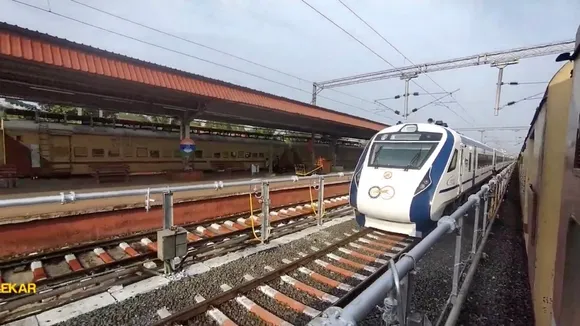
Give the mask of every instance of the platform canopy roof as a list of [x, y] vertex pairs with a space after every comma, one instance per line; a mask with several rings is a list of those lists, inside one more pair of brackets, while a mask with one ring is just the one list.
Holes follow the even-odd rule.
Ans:
[[0, 95], [33, 101], [80, 106], [122, 112], [129, 112], [150, 115], [166, 115], [182, 117], [186, 114], [194, 118], [265, 127], [318, 133], [342, 137], [369, 138], [377, 131], [383, 129], [386, 125], [369, 120], [225, 82], [178, 70], [117, 54], [5, 23], [0, 23]]

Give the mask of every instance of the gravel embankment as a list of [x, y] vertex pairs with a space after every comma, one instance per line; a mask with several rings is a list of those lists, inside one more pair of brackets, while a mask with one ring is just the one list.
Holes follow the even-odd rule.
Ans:
[[519, 183], [517, 169], [514, 173], [505, 200], [499, 212], [500, 219], [495, 221], [485, 247], [486, 258], [481, 260], [472, 283], [469, 294], [458, 321], [458, 325], [534, 325], [533, 309], [528, 278], [528, 264], [523, 235], [523, 229], [519, 198]]
[[[225, 283], [233, 287], [243, 283], [245, 273], [257, 277], [267, 273], [265, 266], [276, 268], [282, 264], [282, 259], [297, 259], [300, 252], [312, 253], [311, 245], [322, 249], [326, 246], [325, 242], [332, 242], [345, 237], [344, 232], [353, 234], [354, 221], [349, 221], [326, 229], [294, 242], [223, 265], [206, 273], [174, 282], [165, 287], [127, 300], [121, 303], [100, 309], [59, 324], [59, 326], [88, 325], [147, 325], [159, 319], [155, 312], [163, 306], [176, 313], [194, 303], [194, 296], [198, 294], [208, 298], [221, 292], [220, 285]], [[521, 225], [517, 200], [508, 199], [500, 211], [501, 221], [496, 221], [486, 246], [486, 258], [481, 261], [458, 324], [465, 325], [532, 325], [533, 321], [527, 275], [527, 264], [521, 232]], [[445, 307], [451, 290], [456, 236], [450, 233], [433, 247], [417, 265], [418, 275], [412, 309], [425, 313], [434, 324]], [[295, 325], [303, 325], [310, 319], [300, 313], [292, 311], [256, 290], [246, 294], [251, 300]], [[277, 279], [267, 285], [315, 309], [322, 310], [329, 305]], [[242, 325], [266, 325], [235, 302], [232, 301], [219, 307], [221, 311]], [[462, 262], [468, 258], [473, 234], [473, 214], [469, 215], [464, 224], [462, 243]], [[288, 274], [292, 277], [332, 295], [341, 296], [345, 291], [325, 286], [302, 273], [295, 271]], [[313, 262], [304, 266], [313, 271], [346, 284], [356, 285], [360, 282], [331, 272]], [[381, 313], [376, 307], [369, 317], [359, 325], [381, 325]], [[349, 256], [339, 251], [334, 251], [335, 255], [360, 263], [378, 267], [359, 258]], [[207, 325], [212, 323], [206, 316], [199, 316], [187, 324], [192, 325]], [[355, 270], [350, 266], [325, 257], [324, 261], [349, 270]], [[518, 194], [516, 186], [510, 185], [509, 195]], [[357, 251], [371, 256], [375, 255], [358, 248]], [[370, 275], [368, 271], [357, 271], [363, 275]]]
[[[245, 274], [250, 274], [256, 278], [268, 272], [263, 267], [267, 265], [276, 268], [280, 266], [283, 258], [298, 258], [298, 252], [311, 253], [311, 246], [322, 248], [326, 246], [324, 242], [328, 241], [332, 242], [345, 237], [344, 232], [352, 233], [356, 225], [353, 220], [328, 228], [304, 238], [267, 251], [257, 253], [251, 256], [237, 260], [213, 269], [206, 273], [181, 279], [154, 291], [138, 295], [120, 303], [102, 308], [58, 324], [60, 326], [86, 326], [91, 325], [100, 326], [123, 325], [148, 325], [159, 319], [155, 311], [164, 307], [174, 312], [182, 310], [194, 303], [194, 297], [197, 293], [207, 299], [221, 292], [220, 285], [225, 283], [233, 287], [243, 283]], [[250, 314], [246, 313], [240, 305], [234, 302], [219, 307], [223, 312], [241, 322], [249, 322], [242, 325], [262, 325]], [[285, 291], [287, 287], [277, 282], [270, 282], [270, 286]], [[208, 321], [206, 317], [192, 321], [190, 325], [199, 325]], [[247, 295], [252, 299], [263, 294], [254, 291]], [[274, 303], [266, 307], [267, 308], [278, 309]], [[308, 264], [308, 267], [314, 270], [316, 264]], [[312, 308], [318, 308], [314, 304]], [[295, 277], [293, 272], [291, 276]]]

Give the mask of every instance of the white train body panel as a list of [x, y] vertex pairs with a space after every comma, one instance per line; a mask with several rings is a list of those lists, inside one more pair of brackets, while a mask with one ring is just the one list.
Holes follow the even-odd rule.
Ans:
[[431, 230], [442, 215], [447, 206], [490, 177], [494, 169], [498, 171], [506, 167], [509, 163], [507, 156], [488, 146], [461, 135], [448, 128], [432, 124], [403, 124], [386, 128], [373, 137], [363, 152], [356, 167], [350, 191], [350, 203], [356, 209], [357, 222], [363, 226], [419, 237], [423, 236]]

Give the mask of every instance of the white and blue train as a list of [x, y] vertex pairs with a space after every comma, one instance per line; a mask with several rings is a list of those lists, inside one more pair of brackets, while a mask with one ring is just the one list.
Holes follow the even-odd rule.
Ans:
[[435, 227], [437, 222], [444, 213], [448, 214], [479, 185], [496, 173], [508, 166], [512, 158], [498, 150], [456, 132], [439, 123], [435, 124], [418, 123], [414, 124], [400, 124], [383, 129], [370, 140], [358, 161], [350, 187], [350, 204], [355, 210], [357, 223], [362, 226], [418, 237], [423, 237]]

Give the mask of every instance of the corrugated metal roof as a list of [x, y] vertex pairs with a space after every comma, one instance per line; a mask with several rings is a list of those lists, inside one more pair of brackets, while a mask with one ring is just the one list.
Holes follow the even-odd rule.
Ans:
[[373, 130], [381, 130], [387, 126], [366, 119], [336, 112], [323, 108], [219, 81], [127, 57], [72, 42], [7, 24], [0, 24], [0, 55], [56, 66], [81, 72], [105, 76], [190, 93], [194, 95], [271, 109], [345, 124]]

